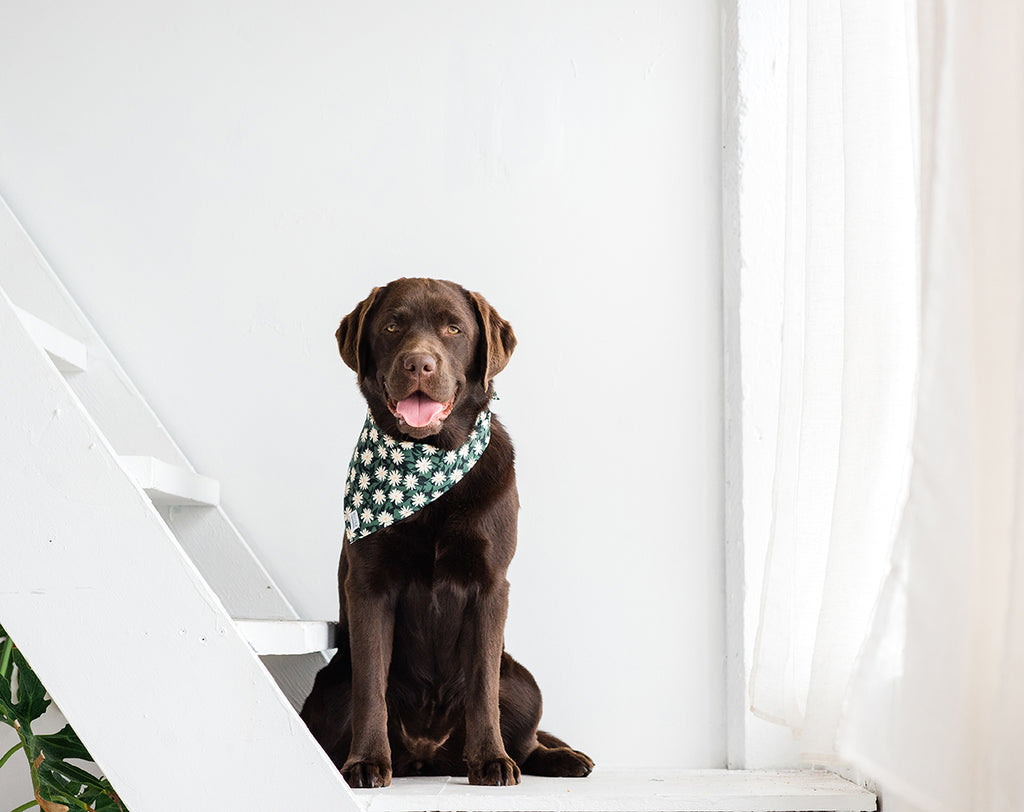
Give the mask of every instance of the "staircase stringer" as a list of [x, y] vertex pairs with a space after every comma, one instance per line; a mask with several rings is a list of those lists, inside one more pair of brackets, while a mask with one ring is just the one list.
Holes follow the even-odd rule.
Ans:
[[[0, 284], [14, 304], [82, 342], [88, 350], [88, 372], [66, 374], [65, 380], [112, 446], [120, 455], [145, 455], [191, 470], [195, 470], [7, 205], [0, 198]], [[299, 615], [221, 507], [167, 507], [161, 511], [182, 546], [234, 618], [297, 620]], [[265, 662], [295, 707], [300, 707], [316, 673], [327, 662], [322, 652], [287, 658], [267, 658]]]
[[120, 465], [117, 454], [69, 386], [24, 329], [8, 296], [0, 289], [0, 387], [5, 394], [0, 431], [0, 507], [4, 532], [0, 618], [129, 808], [154, 812], [188, 809], [360, 809], [353, 795], [236, 627], [224, 605], [182, 549], [149, 500]]

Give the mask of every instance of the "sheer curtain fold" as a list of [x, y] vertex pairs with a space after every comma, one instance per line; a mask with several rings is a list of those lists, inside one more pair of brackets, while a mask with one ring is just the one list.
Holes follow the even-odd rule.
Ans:
[[1024, 4], [968, 0], [921, 0], [903, 3], [793, 0], [791, 15], [787, 239], [784, 325], [773, 525], [751, 689], [753, 710], [792, 727], [809, 762], [851, 762], [882, 783], [888, 810], [1024, 810], [1024, 491]]
[[1024, 808], [1024, 751], [1019, 733], [1024, 722], [1024, 564], [1020, 561], [1024, 511], [1024, 157], [1024, 9], [1018, 4], [920, 1], [921, 132], [922, 286], [921, 379], [909, 496], [897, 537], [893, 566], [850, 691], [841, 741], [843, 751], [893, 789], [894, 808], [929, 810], [1019, 810]]
[[787, 219], [780, 399], [772, 531], [751, 687], [754, 713], [788, 725], [800, 736], [802, 753], [810, 762], [831, 763], [841, 700], [879, 585], [906, 467], [916, 347], [914, 187], [909, 74], [904, 8], [882, 0], [845, 5], [836, 0], [795, 0], [791, 4], [788, 96]]

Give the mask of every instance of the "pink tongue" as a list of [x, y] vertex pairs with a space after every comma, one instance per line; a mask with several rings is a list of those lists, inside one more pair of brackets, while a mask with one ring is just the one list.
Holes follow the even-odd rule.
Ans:
[[424, 427], [431, 423], [444, 409], [446, 405], [434, 401], [426, 397], [423, 393], [417, 392], [411, 396], [396, 403], [396, 410], [402, 417], [408, 425], [415, 427]]

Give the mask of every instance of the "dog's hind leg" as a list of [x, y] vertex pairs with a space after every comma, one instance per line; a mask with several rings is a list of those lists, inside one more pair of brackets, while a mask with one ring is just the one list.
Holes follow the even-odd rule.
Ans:
[[542, 711], [541, 693], [531, 673], [506, 653], [502, 660], [500, 691], [501, 730], [507, 751], [525, 774], [552, 777], [584, 777], [592, 771], [594, 763], [587, 755], [570, 747], [557, 737], [537, 729]]
[[538, 731], [537, 736], [538, 743], [522, 765], [522, 771], [527, 774], [550, 777], [585, 777], [594, 769], [594, 762], [585, 754], [572, 748], [556, 737], [543, 731]]

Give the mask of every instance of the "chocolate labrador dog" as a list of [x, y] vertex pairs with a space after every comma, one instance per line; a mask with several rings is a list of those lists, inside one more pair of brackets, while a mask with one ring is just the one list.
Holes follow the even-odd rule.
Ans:
[[467, 775], [471, 784], [517, 785], [521, 772], [545, 776], [586, 776], [593, 769], [592, 759], [539, 729], [542, 696], [532, 675], [504, 651], [503, 632], [508, 602], [506, 572], [516, 547], [518, 501], [512, 444], [505, 429], [489, 409], [494, 377], [505, 367], [517, 342], [511, 327], [482, 297], [450, 282], [428, 279], [400, 279], [371, 292], [341, 323], [336, 335], [342, 359], [355, 372], [370, 409], [346, 478], [346, 534], [339, 565], [340, 614], [337, 655], [319, 673], [301, 716], [352, 787], [387, 787], [393, 775]]

